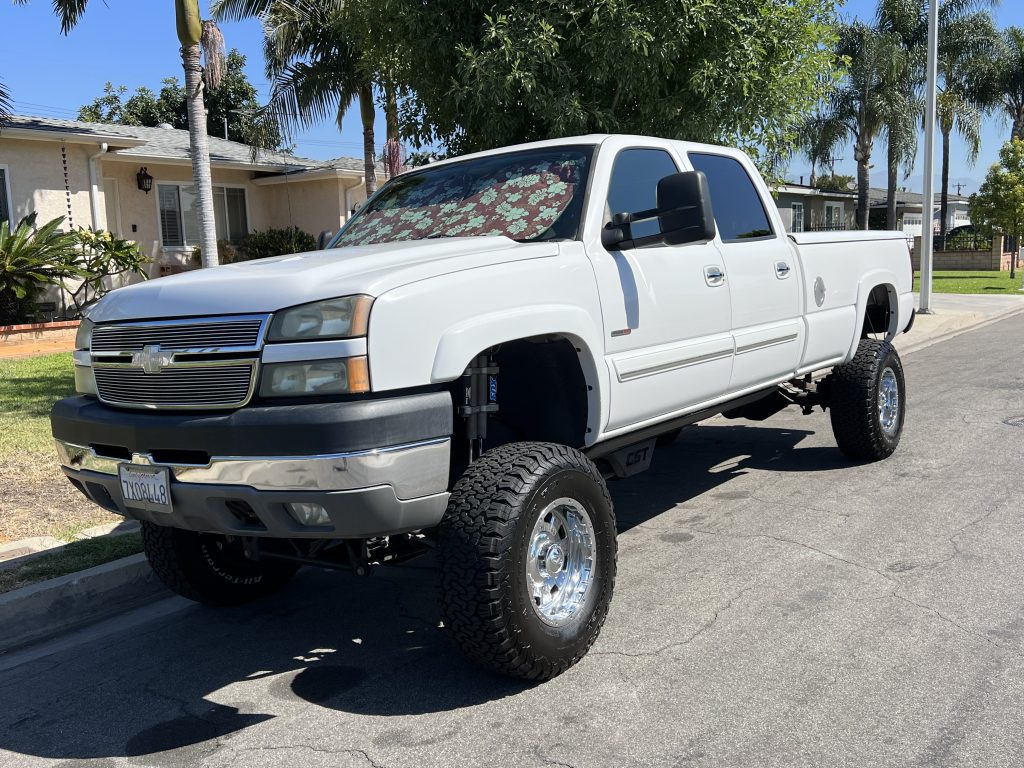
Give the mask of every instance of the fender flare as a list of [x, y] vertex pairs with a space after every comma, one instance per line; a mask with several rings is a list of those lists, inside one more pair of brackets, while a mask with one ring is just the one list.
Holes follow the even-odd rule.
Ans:
[[445, 329], [438, 342], [431, 374], [431, 383], [441, 383], [451, 381], [461, 376], [476, 355], [490, 347], [515, 340], [539, 336], [560, 336], [566, 338], [576, 347], [582, 371], [588, 387], [588, 441], [596, 438], [607, 417], [609, 384], [607, 366], [603, 365], [600, 328], [595, 324], [591, 315], [580, 307], [569, 305], [543, 304], [498, 311], [464, 320]]
[[855, 354], [860, 341], [860, 334], [866, 312], [868, 301], [874, 288], [878, 286], [885, 286], [889, 294], [890, 308], [890, 314], [889, 325], [886, 331], [886, 340], [891, 341], [898, 334], [901, 327], [899, 293], [896, 287], [899, 283], [899, 279], [893, 271], [885, 269], [874, 269], [862, 276], [858, 286], [858, 292], [856, 306], [854, 337], [845, 359], [850, 360]]

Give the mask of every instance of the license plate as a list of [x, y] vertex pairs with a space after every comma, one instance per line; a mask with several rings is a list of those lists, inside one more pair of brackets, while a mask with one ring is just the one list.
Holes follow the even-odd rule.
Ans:
[[123, 499], [126, 506], [162, 512], [172, 512], [169, 483], [169, 473], [167, 467], [155, 467], [121, 464], [119, 468], [119, 478]]

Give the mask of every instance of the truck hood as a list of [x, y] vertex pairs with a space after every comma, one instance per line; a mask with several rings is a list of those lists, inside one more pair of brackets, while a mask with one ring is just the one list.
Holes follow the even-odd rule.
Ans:
[[295, 305], [352, 294], [378, 295], [398, 286], [454, 272], [508, 262], [556, 256], [559, 250], [556, 243], [519, 243], [502, 236], [412, 241], [333, 249], [225, 265], [210, 269], [203, 269], [140, 283], [113, 291], [91, 309], [89, 316], [95, 323], [120, 320], [271, 312]]

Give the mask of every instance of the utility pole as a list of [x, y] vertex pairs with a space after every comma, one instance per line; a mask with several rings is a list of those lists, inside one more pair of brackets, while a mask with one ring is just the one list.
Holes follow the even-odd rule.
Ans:
[[921, 248], [921, 270], [919, 311], [923, 314], [932, 314], [931, 304], [932, 290], [932, 275], [934, 244], [934, 233], [933, 229], [935, 204], [934, 195], [934, 155], [936, 120], [936, 102], [938, 35], [938, 8], [939, 0], [929, 0], [928, 20], [927, 73], [924, 162], [924, 176], [922, 205], [923, 221]]

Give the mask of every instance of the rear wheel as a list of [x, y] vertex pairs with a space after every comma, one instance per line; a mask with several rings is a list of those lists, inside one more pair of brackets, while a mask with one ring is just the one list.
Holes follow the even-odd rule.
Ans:
[[575, 449], [548, 443], [511, 443], [490, 451], [474, 462], [457, 482], [439, 532], [442, 617], [453, 639], [471, 659], [491, 670], [511, 676], [539, 680], [551, 679], [577, 662], [596, 640], [611, 601], [616, 569], [615, 521], [611, 501], [601, 474], [589, 459]]
[[245, 557], [241, 539], [215, 534], [194, 532], [142, 522], [141, 527], [144, 551], [153, 570], [168, 588], [180, 595], [201, 603], [216, 605], [229, 605], [242, 603], [262, 597], [284, 586], [299, 568], [298, 564], [254, 561]]
[[847, 456], [858, 461], [874, 461], [886, 458], [894, 452], [900, 441], [906, 410], [906, 393], [904, 373], [899, 355], [890, 343], [871, 339], [862, 339], [853, 360], [835, 368], [831, 375], [829, 391], [829, 404], [832, 428], [840, 450]]

